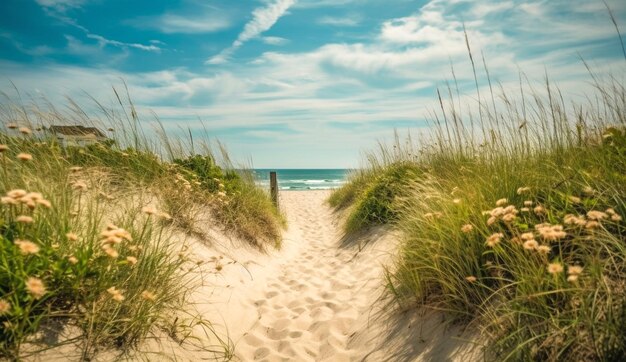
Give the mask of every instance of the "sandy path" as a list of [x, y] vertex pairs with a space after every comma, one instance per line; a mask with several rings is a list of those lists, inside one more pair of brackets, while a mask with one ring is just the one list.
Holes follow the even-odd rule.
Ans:
[[[372, 230], [351, 240], [344, 240], [338, 218], [325, 203], [330, 191], [281, 192], [281, 206], [288, 218], [289, 228], [284, 235], [283, 248], [262, 253], [245, 242], [240, 242], [210, 228], [206, 230], [210, 240], [191, 237], [185, 242], [191, 275], [198, 284], [188, 298], [189, 311], [181, 311], [179, 327], [189, 325], [173, 339], [164, 331], [158, 330], [127, 358], [131, 360], [186, 361], [210, 360], [223, 358], [224, 349], [219, 345], [228, 341], [234, 360], [247, 361], [462, 361], [482, 359], [466, 353], [468, 349], [460, 329], [446, 327], [438, 313], [425, 317], [415, 311], [387, 313], [394, 310], [393, 306], [379, 300], [383, 290], [383, 265], [389, 265], [398, 238], [386, 229]], [[79, 360], [81, 345], [62, 345], [27, 360], [58, 361]], [[95, 357], [95, 361], [117, 360], [116, 351], [104, 351]], [[209, 328], [199, 321], [211, 322]], [[208, 218], [205, 225], [212, 225]], [[191, 331], [194, 338], [187, 338]]]
[[360, 316], [369, 311], [377, 296], [381, 283], [382, 267], [379, 258], [384, 258], [388, 253], [370, 248], [361, 252], [357, 246], [343, 246], [337, 221], [329, 207], [323, 204], [328, 192], [284, 192], [281, 196], [281, 204], [287, 215], [290, 228], [286, 236], [285, 246], [290, 256], [280, 260], [274, 274], [266, 278], [266, 285], [253, 295], [247, 295], [248, 308], [256, 309], [258, 319], [237, 344], [236, 353], [242, 360], [291, 361], [349, 360], [356, 353], [348, 347], [349, 339]]

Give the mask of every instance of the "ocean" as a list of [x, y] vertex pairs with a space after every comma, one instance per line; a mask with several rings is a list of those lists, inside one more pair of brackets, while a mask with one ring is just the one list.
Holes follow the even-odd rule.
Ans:
[[343, 169], [254, 169], [255, 175], [258, 184], [269, 189], [269, 175], [270, 171], [276, 171], [280, 190], [320, 190], [337, 188], [341, 186], [345, 183], [347, 174], [351, 170]]

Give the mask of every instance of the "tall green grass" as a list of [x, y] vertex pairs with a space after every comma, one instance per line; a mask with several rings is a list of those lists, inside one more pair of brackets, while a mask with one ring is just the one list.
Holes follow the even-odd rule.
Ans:
[[566, 106], [560, 91], [546, 80], [543, 91], [533, 91], [533, 85], [520, 82], [519, 94], [489, 94], [486, 99], [478, 95], [477, 114], [459, 112], [460, 99], [440, 99], [441, 110], [433, 119], [434, 138], [419, 145], [398, 143], [373, 154], [370, 168], [360, 173], [354, 181], [330, 196], [336, 206], [342, 205], [341, 200], [357, 209], [361, 199], [349, 195], [364, 195], [378, 175], [408, 163], [421, 172], [391, 205], [401, 215], [395, 224], [402, 233], [403, 242], [397, 260], [388, 273], [388, 289], [401, 307], [418, 306], [440, 310], [458, 323], [470, 323], [482, 333], [479, 342], [489, 360], [619, 360], [626, 355], [626, 293], [626, 225], [623, 219], [626, 214], [626, 91], [619, 78], [601, 76], [589, 72], [597, 93], [588, 96], [589, 103]]
[[[146, 135], [132, 102], [124, 100], [115, 92], [118, 105], [112, 109], [95, 102], [101, 118], [96, 120], [70, 99], [66, 112], [35, 102], [26, 106], [6, 97], [0, 108], [0, 295], [0, 358], [21, 359], [51, 347], [38, 342], [37, 337], [47, 325], [58, 322], [77, 331], [68, 342], [77, 342], [83, 359], [91, 359], [101, 350], [115, 350], [121, 354], [129, 352], [150, 334], [162, 328], [172, 335], [183, 334], [180, 311], [187, 308], [184, 300], [197, 284], [193, 272], [200, 266], [187, 260], [185, 246], [178, 240], [180, 233], [203, 237], [203, 224], [210, 220], [220, 228], [244, 238], [258, 247], [278, 246], [284, 221], [264, 191], [258, 189], [245, 171], [237, 171], [226, 161], [220, 166], [208, 145], [199, 145], [197, 141], [171, 138], [161, 128], [160, 141]], [[111, 140], [84, 147], [63, 147], [41, 128], [53, 124], [72, 124], [95, 125], [108, 132]], [[218, 339], [219, 346], [200, 346], [203, 350], [225, 358], [232, 356], [232, 344]], [[210, 321], [202, 321], [208, 333], [212, 332]]]
[[347, 216], [344, 225], [344, 231], [349, 234], [370, 226], [391, 224], [396, 222], [399, 218], [401, 213], [398, 202], [408, 190], [410, 185], [422, 172], [421, 168], [414, 162], [414, 155], [408, 151], [406, 146], [402, 146], [396, 133], [396, 142], [389, 151], [382, 143], [378, 153], [368, 154], [368, 167], [355, 170], [349, 175], [349, 182], [342, 187], [333, 191], [328, 200], [330, 205], [338, 209], [346, 209]]

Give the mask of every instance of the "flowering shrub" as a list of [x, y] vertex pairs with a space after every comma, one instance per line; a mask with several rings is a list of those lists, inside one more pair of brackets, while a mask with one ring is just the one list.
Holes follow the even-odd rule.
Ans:
[[97, 191], [94, 182], [81, 166], [61, 165], [54, 146], [38, 145], [24, 141], [7, 138], [0, 139], [11, 143], [0, 144], [0, 223], [0, 357], [15, 359], [20, 358], [24, 344], [33, 344], [32, 336], [45, 324], [52, 320], [64, 320], [77, 326], [90, 336], [84, 346], [83, 356], [91, 356], [100, 344], [112, 344], [129, 347], [148, 333], [155, 324], [164, 323], [168, 311], [178, 308], [179, 296], [185, 288], [184, 275], [179, 269], [183, 262], [172, 247], [160, 221], [171, 216], [146, 206], [141, 213], [126, 212], [118, 213], [111, 212], [113, 203], [117, 203], [117, 208], [133, 208], [133, 200], [128, 200], [122, 205], [103, 190]]

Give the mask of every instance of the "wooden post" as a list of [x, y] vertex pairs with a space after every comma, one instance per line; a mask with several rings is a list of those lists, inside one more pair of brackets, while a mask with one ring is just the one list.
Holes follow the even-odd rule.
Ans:
[[277, 208], [279, 207], [278, 198], [278, 189], [277, 174], [275, 171], [271, 171], [273, 172], [270, 172], [270, 187], [271, 197], [274, 204]]

